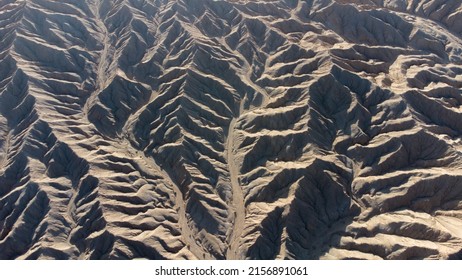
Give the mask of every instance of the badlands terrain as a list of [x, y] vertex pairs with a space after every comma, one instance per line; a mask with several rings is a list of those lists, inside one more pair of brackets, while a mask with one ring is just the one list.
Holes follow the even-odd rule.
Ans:
[[456, 0], [289, 0], [267, 1], [179, 0], [0, 0], [0, 259], [442, 259], [462, 259], [462, 3]]

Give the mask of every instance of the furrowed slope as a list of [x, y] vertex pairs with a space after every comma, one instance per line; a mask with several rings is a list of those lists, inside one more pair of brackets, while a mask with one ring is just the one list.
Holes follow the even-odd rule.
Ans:
[[284, 1], [88, 0], [84, 1], [0, 0], [0, 159], [0, 259], [323, 259], [459, 259], [462, 254], [462, 172], [461, 118], [462, 90], [462, 6], [454, 1], [431, 0], [423, 1], [336, 0]]

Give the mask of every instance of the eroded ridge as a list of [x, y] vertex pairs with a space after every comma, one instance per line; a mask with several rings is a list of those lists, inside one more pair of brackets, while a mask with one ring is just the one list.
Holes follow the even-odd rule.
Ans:
[[0, 213], [0, 259], [425, 259], [458, 259], [462, 257], [462, 162], [461, 125], [462, 83], [462, 4], [452, 1], [312, 0], [308, 1], [120, 0], [49, 1], [45, 0], [0, 0]]

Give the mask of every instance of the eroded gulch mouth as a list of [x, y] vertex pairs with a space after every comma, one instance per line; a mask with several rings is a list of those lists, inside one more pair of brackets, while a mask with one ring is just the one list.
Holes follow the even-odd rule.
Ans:
[[458, 1], [292, 1], [200, 1], [84, 0], [80, 1], [8, 0], [0, 2], [0, 225], [0, 258], [117, 259], [283, 259], [356, 258], [365, 259], [460, 258], [462, 246], [461, 124], [462, 84], [462, 7]]

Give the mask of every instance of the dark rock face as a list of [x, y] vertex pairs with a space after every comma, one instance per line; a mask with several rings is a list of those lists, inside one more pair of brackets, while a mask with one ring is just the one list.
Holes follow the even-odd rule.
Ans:
[[354, 1], [324, 0], [292, 1], [148, 0], [0, 0], [0, 259], [336, 259], [458, 259], [462, 252], [462, 5], [459, 1], [437, 0], [358, 0]]

